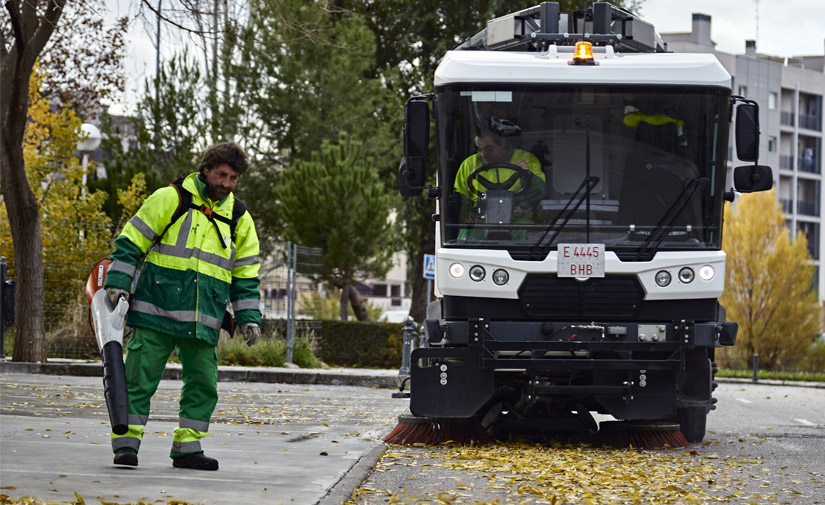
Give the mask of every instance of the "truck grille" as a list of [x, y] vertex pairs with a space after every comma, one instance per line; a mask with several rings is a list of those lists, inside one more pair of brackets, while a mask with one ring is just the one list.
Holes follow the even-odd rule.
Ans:
[[644, 296], [644, 292], [635, 275], [610, 275], [604, 278], [593, 278], [583, 282], [570, 278], [560, 278], [553, 274], [529, 274], [525, 279], [519, 290], [519, 299], [526, 314], [533, 317], [564, 318], [577, 318], [589, 320], [622, 319], [632, 318], [637, 315], [641, 308]]

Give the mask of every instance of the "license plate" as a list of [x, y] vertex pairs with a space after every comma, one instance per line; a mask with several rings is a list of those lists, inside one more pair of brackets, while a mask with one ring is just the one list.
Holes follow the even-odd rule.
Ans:
[[580, 244], [570, 243], [572, 244], [559, 244], [558, 249], [558, 277], [571, 277], [580, 278], [601, 277], [605, 277], [605, 244], [584, 243]]

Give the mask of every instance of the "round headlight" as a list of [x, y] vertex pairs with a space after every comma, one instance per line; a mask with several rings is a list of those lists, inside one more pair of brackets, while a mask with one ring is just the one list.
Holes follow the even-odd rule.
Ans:
[[671, 281], [671, 275], [669, 272], [662, 270], [657, 273], [655, 277], [655, 281], [657, 285], [661, 287], [665, 287], [669, 285]]
[[499, 269], [494, 271], [492, 278], [494, 283], [498, 285], [506, 285], [509, 280], [509, 275], [507, 271], [503, 269]]
[[474, 281], [479, 282], [485, 278], [486, 272], [482, 266], [478, 265], [473, 265], [469, 270], [469, 275], [470, 279]]
[[682, 283], [687, 284], [691, 283], [695, 278], [695, 274], [692, 268], [688, 267], [683, 267], [679, 272], [679, 279]]
[[464, 273], [464, 268], [463, 264], [457, 262], [451, 264], [449, 268], [449, 273], [451, 277], [456, 278], [460, 278]]
[[701, 267], [699, 271], [699, 275], [702, 280], [706, 281], [710, 281], [715, 275], [715, 271], [713, 267], [709, 265], [704, 265], [706, 266]]

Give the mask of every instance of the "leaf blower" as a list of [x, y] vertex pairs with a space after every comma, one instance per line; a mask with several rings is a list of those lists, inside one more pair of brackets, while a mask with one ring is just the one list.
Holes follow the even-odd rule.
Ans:
[[128, 430], [128, 396], [123, 358], [123, 333], [129, 305], [125, 297], [119, 299], [116, 306], [112, 304], [103, 287], [107, 271], [112, 262], [109, 258], [98, 261], [93, 268], [86, 285], [85, 295], [90, 306], [89, 313], [90, 326], [95, 336], [102, 355], [104, 393], [113, 433], [123, 436]]

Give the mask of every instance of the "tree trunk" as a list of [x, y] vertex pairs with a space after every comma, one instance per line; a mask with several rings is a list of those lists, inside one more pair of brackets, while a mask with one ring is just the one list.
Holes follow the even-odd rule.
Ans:
[[350, 285], [345, 285], [341, 287], [340, 304], [340, 320], [345, 321], [348, 319], [348, 290], [350, 289]]
[[48, 0], [42, 17], [38, 16], [38, 1], [7, 0], [4, 5], [9, 14], [13, 44], [9, 51], [5, 32], [0, 38], [0, 72], [4, 84], [0, 89], [0, 119], [3, 123], [0, 138], [0, 187], [6, 207], [15, 250], [15, 333], [12, 361], [46, 362], [46, 350], [44, 312], [44, 277], [42, 241], [38, 205], [27, 180], [23, 152], [23, 146], [28, 110], [28, 91], [33, 65], [56, 27], [66, 0]]
[[349, 293], [348, 297], [354, 313], [358, 321], [369, 321], [369, 315], [366, 309], [364, 302], [360, 297], [358, 290], [354, 287], [350, 286], [348, 293]]

